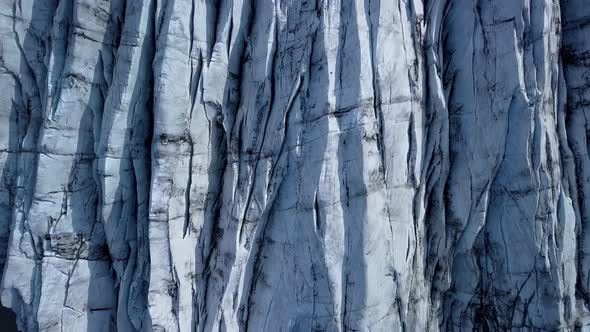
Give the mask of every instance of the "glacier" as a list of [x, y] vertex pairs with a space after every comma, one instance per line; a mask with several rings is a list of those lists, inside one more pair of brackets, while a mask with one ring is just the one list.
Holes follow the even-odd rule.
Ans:
[[0, 240], [1, 302], [20, 331], [229, 331], [590, 331], [590, 6], [587, 0], [0, 0]]

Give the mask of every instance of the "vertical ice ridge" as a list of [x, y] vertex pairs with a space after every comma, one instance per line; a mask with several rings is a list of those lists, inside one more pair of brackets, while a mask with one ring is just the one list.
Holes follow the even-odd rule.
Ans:
[[[137, 286], [136, 275], [145, 276], [137, 266], [144, 260], [141, 256], [145, 251], [138, 247], [138, 238], [147, 221], [142, 213], [141, 205], [146, 205], [146, 193], [141, 192], [147, 188], [139, 182], [149, 182], [149, 178], [143, 178], [146, 174], [145, 163], [151, 159], [147, 149], [151, 118], [149, 108], [151, 93], [151, 63], [153, 55], [153, 2], [126, 1], [124, 20], [121, 24], [121, 34], [110, 87], [106, 98], [97, 155], [99, 179], [101, 189], [101, 220], [104, 224], [110, 254], [118, 283], [117, 325], [120, 330], [141, 330], [144, 310], [136, 312], [136, 308], [143, 305], [143, 286]], [[140, 303], [129, 303], [130, 298]], [[140, 289], [133, 290], [133, 284]]]
[[0, 267], [4, 264], [2, 303], [14, 310], [21, 330], [220, 331], [476, 330], [543, 329], [567, 330], [586, 327], [589, 319], [588, 228], [588, 78], [588, 11], [583, 1], [353, 0], [292, 1], [280, 0], [17, 0], [0, 4], [0, 107], [0, 240], [5, 239], [6, 255], [0, 243]]
[[577, 207], [576, 216], [580, 218], [576, 226], [577, 232], [576, 261], [577, 273], [576, 286], [581, 296], [579, 300], [587, 308], [590, 302], [588, 296], [589, 290], [588, 257], [586, 253], [590, 237], [588, 235], [588, 211], [589, 206], [587, 196], [588, 189], [587, 180], [589, 175], [588, 158], [588, 129], [587, 110], [589, 86], [586, 78], [588, 74], [590, 65], [589, 56], [590, 44], [586, 36], [589, 30], [587, 22], [588, 8], [581, 1], [561, 1], [562, 35], [561, 56], [565, 89], [563, 101], [564, 107], [563, 124], [571, 153], [572, 158], [568, 160], [570, 166], [568, 170], [571, 198]]
[[[552, 275], [564, 265], [571, 264], [550, 257], [548, 250], [562, 251], [548, 240], [566, 230], [572, 236], [573, 228], [557, 229], [553, 215], [559, 209], [571, 210], [572, 206], [559, 198], [561, 193], [559, 164], [558, 143], [554, 138], [556, 130], [555, 123], [558, 70], [558, 42], [559, 6], [536, 2], [511, 3], [507, 6], [479, 2], [473, 15], [475, 27], [469, 34], [483, 34], [482, 38], [473, 38], [474, 43], [466, 45], [474, 50], [470, 60], [461, 60], [456, 52], [463, 42], [450, 34], [447, 42], [450, 59], [445, 61], [451, 73], [449, 113], [459, 119], [451, 123], [450, 137], [476, 137], [468, 133], [484, 124], [491, 133], [506, 132], [499, 144], [488, 143], [482, 139], [465, 142], [467, 148], [451, 147], [450, 197], [447, 218], [460, 220], [460, 239], [454, 246], [458, 252], [450, 256], [453, 269], [451, 289], [446, 295], [447, 328], [479, 328], [550, 327], [572, 326], [571, 317], [564, 316], [563, 306], [572, 307], [573, 303], [549, 299], [574, 298], [572, 278], [565, 279], [535, 275], [534, 287], [529, 276], [531, 269]], [[465, 7], [452, 2], [446, 25], [461, 15], [470, 15]], [[459, 176], [461, 167], [468, 171], [470, 180], [461, 187]], [[471, 192], [471, 207], [463, 206], [459, 197]], [[473, 97], [468, 94], [456, 94], [464, 85], [475, 93]], [[505, 308], [512, 308], [511, 319], [507, 321], [499, 318], [505, 316]], [[531, 299], [539, 295], [539, 288], [546, 290], [543, 297], [531, 303]], [[526, 264], [523, 254], [528, 251], [527, 257], [536, 257]], [[534, 235], [532, 240], [524, 231], [525, 227]], [[470, 75], [462, 75], [463, 68], [469, 68]], [[564, 255], [572, 255], [571, 248], [566, 248]], [[499, 42], [506, 39], [514, 41], [508, 44]], [[477, 202], [484, 202], [474, 206], [474, 192]], [[467, 105], [472, 105], [473, 111], [468, 110]], [[498, 126], [494, 131], [488, 128]], [[529, 14], [521, 18], [521, 13]], [[555, 286], [555, 291], [547, 291]], [[487, 90], [487, 94], [478, 93]]]
[[428, 320], [427, 327], [431, 330], [437, 330], [442, 319], [440, 312], [443, 308], [443, 299], [450, 280], [448, 264], [449, 247], [447, 243], [446, 220], [446, 204], [445, 193], [449, 167], [449, 120], [447, 102], [447, 92], [444, 88], [443, 76], [444, 62], [447, 55], [444, 51], [444, 31], [442, 23], [449, 7], [446, 0], [434, 0], [425, 2], [424, 56], [425, 102], [424, 121], [426, 125], [424, 136], [424, 161], [421, 176], [423, 182], [424, 194], [423, 206], [424, 210], [425, 242], [425, 268], [424, 275], [430, 302], [430, 308], [427, 314]]
[[[52, 14], [56, 6], [55, 2], [32, 2], [24, 3], [15, 1], [4, 3], [2, 7], [3, 16], [2, 51], [3, 86], [14, 87], [14, 97], [8, 95], [2, 101], [5, 117], [3, 122], [2, 135], [2, 199], [7, 198], [9, 204], [3, 204], [2, 225], [3, 248], [0, 253], [3, 271], [11, 269], [10, 256], [26, 256], [30, 251], [20, 246], [22, 237], [26, 235], [27, 241], [31, 239], [25, 226], [24, 217], [30, 206], [32, 181], [35, 177], [36, 146], [43, 110], [44, 81], [47, 74], [46, 58], [50, 48], [47, 32], [51, 30]], [[38, 287], [16, 281], [6, 281], [3, 285], [3, 305], [14, 308], [18, 315], [17, 322], [20, 328], [37, 329], [35, 316], [25, 314], [35, 312], [35, 293]], [[30, 256], [29, 267], [21, 270], [25, 279], [32, 276], [39, 257]], [[12, 230], [12, 234], [8, 238], [8, 230]], [[44, 42], [39, 46], [39, 39]]]

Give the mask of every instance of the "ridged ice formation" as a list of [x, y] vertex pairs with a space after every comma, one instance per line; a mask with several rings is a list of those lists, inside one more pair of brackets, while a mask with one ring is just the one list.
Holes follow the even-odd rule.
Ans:
[[28, 331], [433, 331], [571, 330], [590, 325], [590, 4], [586, 0], [0, 0], [0, 269], [4, 268], [1, 303], [16, 313], [19, 330]]

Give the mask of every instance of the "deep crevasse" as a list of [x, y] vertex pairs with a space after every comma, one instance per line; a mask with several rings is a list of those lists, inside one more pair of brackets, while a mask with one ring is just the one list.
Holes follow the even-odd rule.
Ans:
[[15, 312], [22, 331], [261, 331], [438, 330], [574, 329], [589, 325], [590, 285], [588, 189], [589, 167], [586, 111], [590, 98], [590, 8], [581, 0], [407, 0], [326, 0], [322, 1], [222, 0], [9, 0], [0, 3], [0, 163], [0, 266], [4, 267], [2, 304]]

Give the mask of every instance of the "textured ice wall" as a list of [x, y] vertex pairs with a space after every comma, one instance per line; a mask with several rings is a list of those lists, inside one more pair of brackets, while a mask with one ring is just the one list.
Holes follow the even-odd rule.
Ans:
[[22, 331], [383, 331], [414, 331], [574, 329], [590, 324], [590, 232], [590, 168], [587, 113], [590, 102], [590, 6], [583, 0], [264, 0], [0, 0], [0, 268], [4, 268], [1, 303], [15, 312]]

